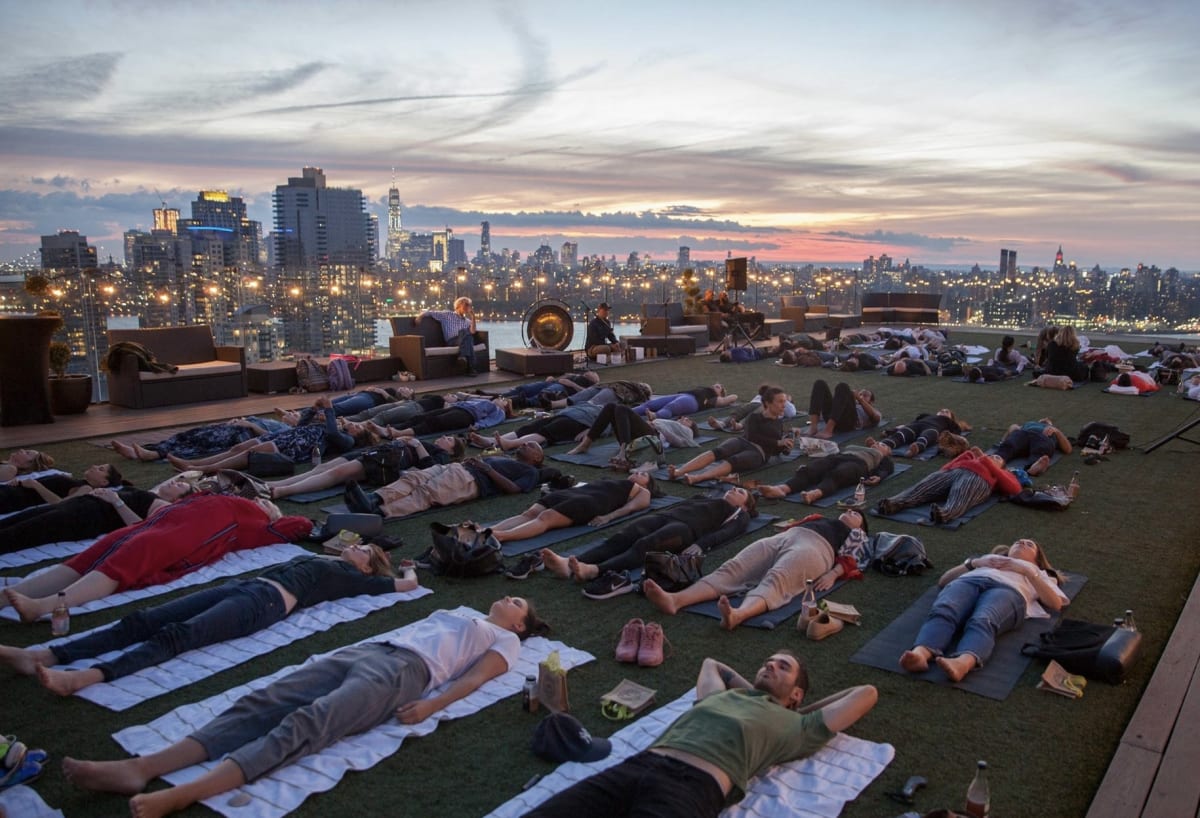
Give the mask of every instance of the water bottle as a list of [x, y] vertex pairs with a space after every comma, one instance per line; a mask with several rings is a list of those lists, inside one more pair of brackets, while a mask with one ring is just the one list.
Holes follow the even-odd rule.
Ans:
[[312, 466], [316, 467], [321, 465], [322, 461], [321, 451], [319, 446], [314, 446], [312, 450], [311, 459]]
[[1080, 485], [1078, 479], [1078, 469], [1073, 474], [1066, 490], [1068, 497], [1073, 501], [1078, 497], [1080, 490]]
[[815, 584], [813, 579], [807, 579], [801, 604], [802, 616], [805, 620], [809, 620], [816, 615], [817, 602], [815, 592]]
[[536, 691], [536, 681], [534, 675], [527, 675], [522, 690], [522, 709], [527, 712], [536, 713], [539, 707], [539, 702]]
[[968, 789], [966, 797], [965, 812], [974, 818], [987, 818], [990, 812], [990, 796], [986, 773], [988, 764], [981, 759], [977, 764], [977, 771]]
[[68, 635], [70, 628], [70, 619], [69, 610], [66, 600], [65, 592], [59, 592], [57, 595], [57, 601], [51, 615], [51, 632], [52, 636], [59, 637]]
[[864, 505], [866, 500], [866, 493], [865, 480], [861, 478], [854, 492], [853, 499], [855, 505], [860, 506]]
[[1134, 621], [1133, 612], [1131, 609], [1126, 609], [1123, 626], [1127, 630], [1134, 631], [1138, 630]]

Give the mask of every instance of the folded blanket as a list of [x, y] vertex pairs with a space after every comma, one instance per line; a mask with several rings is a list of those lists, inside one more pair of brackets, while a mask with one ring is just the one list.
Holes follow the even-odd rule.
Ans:
[[[340, 623], [355, 620], [403, 601], [411, 601], [433, 593], [430, 589], [419, 587], [411, 591], [374, 596], [366, 595], [327, 601], [295, 612], [287, 618], [253, 634], [186, 652], [164, 662], [118, 679], [89, 686], [74, 694], [113, 711], [122, 711], [155, 697], [178, 689], [318, 632], [323, 632]], [[114, 651], [95, 658], [57, 666], [61, 669], [79, 670], [120, 655]], [[46, 647], [70, 641], [84, 635], [78, 634], [34, 647]]]
[[[185, 575], [169, 583], [116, 593], [71, 609], [71, 615], [80, 615], [122, 605], [184, 588], [207, 583], [222, 578], [260, 570], [272, 565], [312, 553], [290, 542], [228, 553], [218, 561]], [[14, 621], [20, 619], [15, 610], [10, 607], [0, 610], [0, 617]], [[15, 578], [0, 577], [7, 585]]]
[[[349, 737], [239, 789], [238, 793], [248, 798], [248, 803], [234, 807], [230, 802], [236, 795], [228, 792], [204, 801], [206, 806], [230, 818], [278, 818], [299, 807], [309, 795], [332, 789], [347, 771], [367, 769], [394, 753], [407, 737], [431, 734], [441, 721], [467, 716], [520, 691], [526, 675], [536, 675], [538, 663], [558, 649], [563, 667], [568, 669], [593, 660], [594, 656], [541, 636], [523, 641], [517, 666], [422, 722], [410, 726], [393, 720], [369, 731]], [[145, 755], [159, 750], [195, 731], [251, 690], [258, 689], [299, 667], [292, 666], [200, 702], [181, 706], [150, 723], [126, 728], [112, 736], [130, 754]], [[164, 776], [172, 785], [189, 782], [216, 765], [212, 761]], [[404, 627], [363, 640], [373, 642], [403, 637]], [[460, 607], [455, 612], [465, 616], [483, 616], [470, 608]]]
[[26, 785], [19, 785], [0, 791], [0, 814], [5, 814], [9, 816], [21, 816], [21, 818], [63, 818], [64, 814], [61, 810], [53, 809], [45, 803], [37, 792]]
[[[830, 818], [839, 815], [845, 804], [859, 796], [865, 789], [892, 761], [896, 752], [891, 745], [871, 742], [839, 733], [817, 753], [807, 758], [774, 766], [750, 781], [744, 799], [722, 811], [723, 818], [793, 818], [797, 816], [819, 816]], [[528, 790], [517, 795], [489, 814], [488, 818], [514, 818], [524, 814], [556, 793], [645, 749], [676, 719], [690, 708], [695, 700], [695, 689], [645, 715], [610, 737], [614, 749], [606, 759], [591, 763], [566, 762]]]
[[0, 569], [17, 567], [53, 559], [58, 560], [64, 560], [85, 550], [94, 543], [95, 539], [70, 541], [42, 545], [6, 554], [0, 555]]

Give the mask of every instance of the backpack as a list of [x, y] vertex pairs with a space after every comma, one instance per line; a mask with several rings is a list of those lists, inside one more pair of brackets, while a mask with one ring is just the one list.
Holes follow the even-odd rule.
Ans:
[[652, 579], [666, 592], [673, 593], [691, 585], [701, 577], [704, 558], [704, 553], [698, 545], [694, 544], [679, 553], [656, 551], [647, 552], [644, 559], [644, 578]]
[[1042, 488], [1024, 488], [1018, 494], [1008, 498], [1008, 501], [1016, 504], [1038, 509], [1051, 510], [1064, 510], [1071, 504], [1072, 499], [1063, 486], [1053, 485]]
[[1039, 642], [1025, 644], [1021, 651], [1023, 655], [1057, 661], [1067, 672], [1115, 684], [1120, 683], [1140, 652], [1141, 634], [1137, 631], [1063, 618], [1055, 629], [1039, 635]]
[[878, 570], [888, 576], [918, 575], [934, 565], [928, 560], [926, 551], [922, 541], [911, 535], [880, 532], [872, 536], [872, 565]]
[[339, 357], [332, 357], [327, 367], [328, 380], [329, 388], [333, 391], [348, 391], [354, 388], [355, 382], [349, 366], [346, 359]]
[[451, 527], [438, 522], [432, 522], [431, 529], [433, 544], [416, 562], [427, 565], [435, 574], [452, 577], [477, 577], [500, 572], [503, 568], [502, 546], [492, 534], [490, 528], [480, 530], [472, 523], [464, 523]]
[[1116, 449], [1124, 449], [1129, 446], [1131, 439], [1130, 435], [1122, 431], [1115, 425], [1102, 422], [1091, 422], [1084, 426], [1080, 431], [1075, 441], [1075, 445], [1088, 446], [1089, 439], [1095, 437], [1097, 445], [1107, 436], [1111, 446]]
[[306, 355], [296, 358], [296, 369], [298, 386], [306, 392], [314, 392], [325, 391], [330, 388], [330, 381], [325, 368], [310, 355]]

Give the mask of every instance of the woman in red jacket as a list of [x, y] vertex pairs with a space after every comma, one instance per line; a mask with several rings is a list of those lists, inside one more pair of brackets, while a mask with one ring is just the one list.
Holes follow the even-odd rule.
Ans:
[[973, 507], [983, 502], [994, 492], [1006, 495], [1016, 495], [1022, 487], [1015, 475], [1005, 469], [1003, 460], [998, 455], [987, 455], [977, 447], [972, 447], [935, 472], [929, 475], [896, 496], [880, 501], [876, 510], [885, 517], [903, 509], [931, 503], [930, 517], [935, 522], [947, 522], [960, 516]]
[[268, 501], [200, 493], [184, 498], [151, 514], [146, 520], [105, 535], [88, 549], [66, 561], [5, 590], [5, 600], [15, 608], [23, 621], [32, 622], [54, 610], [57, 593], [64, 592], [68, 606], [75, 607], [120, 591], [166, 583], [213, 562], [230, 552], [295, 540], [309, 533], [313, 524], [306, 517], [284, 516]]

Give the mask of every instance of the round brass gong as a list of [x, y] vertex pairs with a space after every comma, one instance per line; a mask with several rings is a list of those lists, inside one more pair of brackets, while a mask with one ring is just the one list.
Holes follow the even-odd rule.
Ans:
[[574, 324], [567, 306], [561, 302], [550, 300], [544, 300], [534, 304], [526, 314], [525, 325], [525, 335], [528, 345], [539, 348], [547, 349], [563, 350], [570, 346], [574, 332]]

